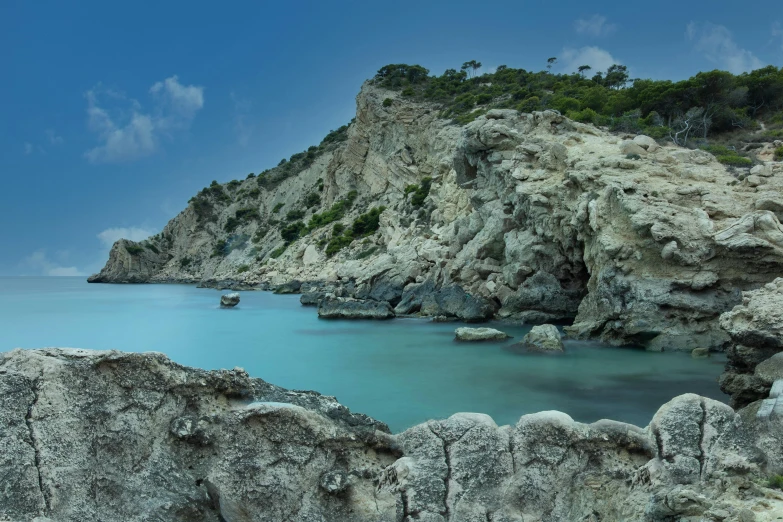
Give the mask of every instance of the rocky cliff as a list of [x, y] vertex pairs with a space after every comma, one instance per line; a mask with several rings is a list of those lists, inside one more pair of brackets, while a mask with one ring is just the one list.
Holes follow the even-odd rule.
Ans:
[[[493, 110], [462, 127], [438, 117], [438, 106], [415, 102], [367, 82], [358, 96], [356, 119], [340, 136], [260, 176], [205, 188], [162, 232], [141, 244], [118, 241], [105, 268], [90, 280], [101, 282], [218, 282], [269, 287], [295, 280], [323, 283], [337, 295], [388, 301], [398, 314], [417, 313], [483, 319], [493, 315], [534, 322], [561, 320], [574, 321], [569, 333], [578, 337], [596, 337], [615, 344], [637, 343], [652, 349], [724, 348], [730, 338], [716, 326], [719, 315], [741, 302], [741, 291], [756, 289], [779, 275], [783, 266], [783, 164], [769, 161], [752, 169], [726, 168], [707, 152], [660, 145], [646, 136], [618, 136], [569, 120], [552, 111], [527, 114], [511, 110]], [[469, 317], [442, 303], [458, 291], [478, 313]]]
[[381, 423], [349, 411], [334, 399], [311, 392], [290, 392], [249, 376], [242, 370], [203, 371], [179, 366], [158, 353], [138, 354], [67, 349], [18, 350], [0, 355], [0, 453], [3, 486], [0, 490], [0, 519], [18, 521], [225, 521], [479, 521], [512, 522], [701, 520], [735, 522], [779, 520], [783, 513], [783, 493], [767, 487], [770, 476], [783, 472], [783, 424], [779, 418], [757, 421], [754, 405], [737, 413], [722, 403], [694, 395], [683, 395], [662, 406], [646, 428], [605, 420], [585, 426], [556, 411], [522, 416], [516, 425], [499, 427], [486, 415], [465, 413], [415, 426], [395, 436]]

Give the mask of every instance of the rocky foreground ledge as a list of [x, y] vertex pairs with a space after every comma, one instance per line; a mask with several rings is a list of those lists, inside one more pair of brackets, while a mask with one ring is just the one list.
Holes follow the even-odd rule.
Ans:
[[783, 423], [780, 419], [756, 420], [757, 403], [737, 412], [721, 402], [686, 394], [663, 405], [646, 429], [605, 419], [586, 426], [557, 411], [523, 416], [516, 425], [499, 427], [486, 415], [463, 413], [441, 421], [430, 421], [393, 436], [383, 423], [352, 413], [333, 398], [310, 392], [288, 391], [249, 376], [242, 369], [206, 371], [179, 366], [157, 352], [144, 354], [68, 349], [17, 350], [0, 355], [0, 520], [75, 521], [410, 521], [668, 521], [672, 520], [771, 521], [783, 516], [783, 492], [765, 487], [771, 475], [783, 473]]

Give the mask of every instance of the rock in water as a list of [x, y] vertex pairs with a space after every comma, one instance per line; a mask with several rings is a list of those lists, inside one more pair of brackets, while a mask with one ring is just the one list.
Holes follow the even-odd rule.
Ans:
[[389, 319], [395, 317], [394, 312], [388, 302], [382, 301], [362, 300], [350, 298], [330, 297], [324, 297], [318, 304], [318, 316], [322, 318], [351, 319]]
[[459, 341], [498, 341], [510, 338], [510, 336], [503, 332], [495, 329], [483, 327], [479, 328], [473, 328], [463, 327], [455, 329], [455, 338]]
[[678, 396], [660, 408], [647, 429], [607, 419], [585, 425], [556, 410], [525, 415], [514, 425], [500, 427], [487, 415], [460, 412], [444, 420], [432, 420], [392, 436], [384, 424], [349, 410], [334, 399], [314, 392], [289, 391], [250, 376], [241, 369], [206, 371], [176, 365], [162, 354], [68, 349], [20, 350], [0, 354], [0, 449], [4, 482], [0, 492], [0, 520], [55, 520], [59, 522], [154, 520], [177, 522], [315, 521], [390, 522], [415, 519], [433, 521], [586, 521], [743, 520], [773, 521], [783, 513], [783, 498], [762, 484], [783, 468], [783, 426], [772, 413], [766, 421], [756, 421], [755, 410], [735, 412], [725, 404], [692, 394]]
[[222, 308], [230, 308], [236, 306], [240, 301], [240, 293], [230, 293], [222, 295], [220, 300], [220, 304]]
[[710, 356], [709, 349], [707, 348], [696, 348], [692, 350], [691, 354], [692, 358], [707, 358]]
[[529, 351], [550, 352], [563, 352], [564, 347], [560, 333], [556, 326], [549, 324], [534, 326], [528, 334], [526, 334], [521, 343], [522, 347]]

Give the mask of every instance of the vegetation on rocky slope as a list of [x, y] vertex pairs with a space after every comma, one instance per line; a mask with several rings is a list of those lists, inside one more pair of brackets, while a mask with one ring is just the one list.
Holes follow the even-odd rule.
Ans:
[[430, 76], [428, 70], [418, 65], [394, 64], [382, 67], [373, 80], [376, 85], [399, 91], [405, 97], [438, 102], [444, 106], [441, 115], [463, 125], [492, 108], [510, 108], [525, 112], [548, 109], [554, 109], [574, 120], [607, 127], [617, 131], [641, 133], [657, 138], [668, 138], [680, 145], [737, 129], [755, 129], [759, 120], [765, 121], [766, 129], [758, 138], [770, 142], [783, 136], [783, 69], [771, 66], [738, 75], [723, 71], [701, 72], [686, 80], [675, 82], [668, 80], [630, 79], [626, 66], [613, 65], [605, 72], [598, 72], [589, 78], [590, 67], [580, 67], [580, 72], [569, 74], [555, 74], [548, 71], [534, 72], [500, 65], [494, 72], [478, 76], [473, 74], [481, 64], [473, 61], [463, 64], [462, 70], [449, 69], [439, 76]]

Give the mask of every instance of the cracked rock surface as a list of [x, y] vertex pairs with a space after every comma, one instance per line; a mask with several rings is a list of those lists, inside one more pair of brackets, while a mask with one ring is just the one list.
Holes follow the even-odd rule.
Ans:
[[0, 455], [3, 480], [0, 490], [0, 520], [115, 521], [436, 521], [671, 521], [675, 520], [772, 521], [783, 515], [783, 493], [763, 487], [768, 476], [783, 471], [783, 426], [779, 423], [757, 423], [752, 408], [736, 412], [722, 403], [694, 395], [683, 395], [662, 406], [647, 428], [606, 420], [584, 425], [557, 411], [522, 416], [516, 425], [499, 427], [485, 414], [465, 413], [415, 426], [397, 435], [391, 435], [384, 424], [349, 410], [330, 397], [311, 392], [288, 391], [247, 375], [242, 369], [206, 371], [179, 366], [161, 354], [67, 349], [17, 350], [0, 355]]

